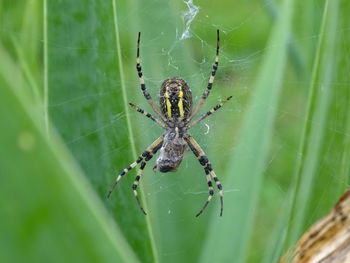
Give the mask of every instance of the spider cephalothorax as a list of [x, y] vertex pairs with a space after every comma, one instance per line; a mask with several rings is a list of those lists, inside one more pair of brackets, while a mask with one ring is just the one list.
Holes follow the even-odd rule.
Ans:
[[166, 79], [162, 84], [160, 90], [160, 109], [155, 105], [150, 94], [147, 91], [143, 76], [139, 54], [140, 32], [138, 36], [137, 47], [137, 55], [136, 66], [140, 82], [141, 89], [146, 99], [158, 117], [153, 116], [132, 103], [129, 104], [139, 112], [158, 124], [165, 130], [164, 134], [156, 140], [139, 156], [137, 160], [120, 172], [110, 190], [108, 196], [108, 198], [121, 178], [138, 164], [140, 163], [140, 168], [135, 179], [132, 187], [139, 206], [143, 213], [146, 214], [138, 197], [137, 188], [146, 164], [158, 150], [161, 152], [154, 168], [164, 173], [176, 170], [181, 163], [186, 149], [190, 148], [204, 169], [209, 191], [209, 195], [207, 200], [202, 208], [195, 216], [199, 216], [207, 206], [211, 200], [214, 194], [214, 190], [212, 180], [214, 181], [219, 191], [221, 205], [220, 216], [222, 216], [223, 210], [223, 199], [222, 186], [203, 150], [188, 132], [188, 130], [199, 122], [207, 117], [223, 106], [232, 96], [229, 97], [195, 120], [193, 118], [204, 103], [210, 93], [218, 66], [219, 54], [219, 32], [217, 29], [217, 40], [216, 55], [208, 85], [197, 105], [192, 111], [192, 94], [190, 89], [186, 82], [182, 79], [177, 77]]

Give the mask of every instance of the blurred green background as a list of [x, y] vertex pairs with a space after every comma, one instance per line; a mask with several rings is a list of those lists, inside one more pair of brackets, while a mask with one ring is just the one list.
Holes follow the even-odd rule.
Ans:
[[[276, 262], [310, 225], [329, 211], [349, 184], [350, 136], [350, 48], [349, 23], [350, 3], [345, 0], [303, 0], [169, 1], [153, 0], [141, 1], [63, 0], [59, 1], [35, 0], [20, 1], [2, 0], [0, 4], [0, 173], [0, 255], [3, 262]], [[190, 131], [204, 149], [224, 187], [224, 216], [219, 218], [219, 199], [216, 194], [203, 216], [194, 217], [208, 196], [204, 171], [190, 151], [176, 173], [164, 174], [152, 171], [156, 156], [146, 167], [139, 191], [148, 215], [144, 216], [136, 205], [131, 187], [137, 169], [123, 178], [110, 199], [106, 200], [106, 194], [117, 173], [129, 165], [163, 130], [127, 106], [130, 101], [151, 112], [140, 91], [135, 65], [137, 31], [142, 31], [141, 50], [142, 64], [147, 86], [156, 102], [160, 85], [165, 78], [178, 75], [188, 81], [196, 102], [207, 84], [215, 54], [216, 28], [221, 32], [220, 64], [212, 92], [201, 112], [208, 110], [228, 95], [234, 98], [215, 114]]]

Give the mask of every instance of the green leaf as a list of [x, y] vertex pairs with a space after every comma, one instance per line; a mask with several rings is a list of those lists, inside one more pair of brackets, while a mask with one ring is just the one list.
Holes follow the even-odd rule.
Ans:
[[[297, 165], [295, 174], [296, 186], [294, 197], [293, 205], [286, 244], [287, 248], [296, 243], [297, 239], [310, 224], [325, 214], [334, 204], [341, 194], [345, 191], [349, 173], [344, 171], [344, 167], [349, 167], [348, 158], [344, 164], [344, 157], [348, 156], [349, 150], [344, 143], [344, 135], [340, 134], [334, 133], [333, 128], [340, 131], [344, 131], [348, 129], [348, 121], [340, 121], [348, 119], [345, 113], [349, 106], [346, 100], [340, 100], [336, 97], [335, 88], [337, 88], [338, 92], [347, 93], [341, 91], [342, 87], [334, 83], [338, 65], [338, 58], [333, 54], [341, 54], [336, 47], [341, 43], [339, 35], [337, 33], [338, 23], [339, 3], [336, 1], [330, 1], [326, 0], [324, 6], [324, 12], [320, 29], [318, 45], [313, 65], [313, 72], [310, 85], [310, 92], [303, 134], [300, 146], [301, 157]], [[325, 192], [324, 187], [328, 185], [332, 186]], [[324, 209], [315, 209], [317, 206]]]
[[[1, 221], [0, 253], [8, 261], [82, 261], [161, 262], [201, 262], [222, 260], [240, 262], [275, 262], [279, 256], [305, 228], [328, 211], [349, 181], [350, 153], [350, 108], [348, 48], [350, 41], [348, 31], [349, 0], [329, 1], [327, 15], [323, 16], [324, 0], [268, 1], [185, 1], [81, 1], [22, 1], [2, 0], [0, 4], [0, 32], [1, 168], [2, 175], [0, 212], [5, 215]], [[136, 174], [136, 168], [122, 178], [109, 201], [105, 196], [117, 174], [131, 163], [163, 131], [142, 115], [128, 108], [129, 101], [152, 113], [141, 92], [135, 66], [137, 32], [142, 31], [141, 56], [144, 76], [149, 91], [157, 104], [160, 84], [168, 77], [177, 76], [184, 78], [191, 88], [195, 105], [207, 84], [215, 52], [215, 33], [218, 28], [221, 33], [220, 63], [212, 91], [201, 112], [205, 111], [232, 94], [234, 98], [216, 113], [189, 131], [202, 147], [223, 184], [225, 205], [223, 218], [219, 217], [220, 205], [217, 194], [199, 219], [195, 215], [208, 197], [208, 188], [203, 169], [191, 152], [187, 153], [177, 172], [164, 174], [151, 171], [157, 155], [147, 164], [138, 190], [148, 215], [144, 216], [138, 208], [131, 187]], [[189, 38], [180, 38], [189, 25]], [[300, 216], [297, 224], [289, 219], [292, 210], [294, 219]], [[286, 238], [287, 228], [295, 236]], [[320, 33], [322, 21], [325, 34]], [[300, 200], [294, 200], [294, 195], [299, 195]], [[313, 107], [307, 107], [310, 99]], [[104, 209], [111, 215], [109, 220]]]
[[118, 172], [128, 166], [136, 158], [134, 149], [133, 136], [130, 127], [126, 107], [125, 85], [123, 81], [123, 77], [118, 29], [117, 7], [113, 1], [96, 2], [92, 1], [87, 6], [86, 1], [49, 1], [47, 15], [48, 70], [49, 114], [66, 143], [83, 168], [118, 223], [124, 235], [142, 261], [147, 262], [153, 262], [155, 256], [152, 247], [152, 236], [147, 219], [139, 210], [132, 194], [131, 187], [134, 178], [130, 176], [123, 178], [123, 184], [118, 186], [110, 200], [106, 201], [106, 193], [115, 179]]
[[[4, 262], [110, 262], [137, 262], [136, 258], [118, 229], [113, 225], [101, 203], [80, 170], [72, 160], [71, 156], [53, 132], [49, 140], [45, 135], [39, 121], [37, 108], [33, 108], [25, 92], [14, 87], [17, 82], [6, 78], [0, 73], [0, 119], [3, 129], [0, 138], [0, 161], [2, 181], [0, 185], [0, 204], [2, 217], [0, 227], [0, 251], [1, 257]], [[1, 49], [0, 56], [3, 65], [12, 63]], [[21, 80], [21, 74], [11, 76]], [[16, 73], [20, 71], [12, 68]]]

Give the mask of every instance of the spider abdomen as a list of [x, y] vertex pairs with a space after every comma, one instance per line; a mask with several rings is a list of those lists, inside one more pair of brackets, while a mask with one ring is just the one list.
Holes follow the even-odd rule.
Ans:
[[165, 134], [163, 144], [160, 150], [160, 154], [156, 165], [159, 171], [164, 173], [172, 171], [176, 171], [177, 167], [180, 165], [187, 147], [187, 143], [183, 137], [178, 136], [175, 130], [171, 130]]
[[192, 94], [186, 82], [182, 79], [177, 77], [173, 77], [166, 80], [162, 83], [160, 91], [160, 106], [162, 115], [167, 119], [176, 122], [182, 121], [187, 119], [191, 114], [192, 108]]

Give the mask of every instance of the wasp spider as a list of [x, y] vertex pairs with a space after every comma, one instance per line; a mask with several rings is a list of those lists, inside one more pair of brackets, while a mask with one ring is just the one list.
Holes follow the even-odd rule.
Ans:
[[138, 197], [137, 189], [144, 169], [147, 163], [159, 149], [160, 155], [156, 162], [155, 168], [163, 173], [175, 171], [182, 161], [185, 151], [189, 147], [204, 169], [209, 190], [209, 194], [208, 198], [201, 209], [195, 216], [199, 216], [205, 209], [211, 200], [214, 194], [213, 179], [219, 191], [221, 207], [220, 216], [222, 216], [223, 210], [223, 197], [222, 186], [202, 148], [188, 132], [189, 129], [212, 114], [233, 97], [231, 96], [224, 100], [207, 112], [196, 118], [194, 117], [202, 106], [210, 93], [218, 66], [219, 56], [219, 30], [217, 30], [217, 43], [215, 61], [212, 67], [211, 75], [209, 79], [207, 87], [194, 110], [192, 110], [192, 94], [190, 89], [186, 82], [182, 79], [177, 77], [166, 79], [162, 84], [160, 90], [160, 109], [156, 106], [147, 90], [143, 77], [139, 53], [140, 37], [140, 33], [138, 34], [136, 67], [139, 78], [141, 89], [145, 98], [158, 117], [153, 116], [130, 102], [130, 106], [140, 113], [144, 115], [158, 124], [166, 131], [157, 139], [132, 163], [117, 176], [115, 181], [108, 193], [108, 198], [117, 184], [124, 175], [140, 163], [140, 168], [138, 171], [132, 187], [136, 200], [142, 212], [146, 215], [144, 210]]

